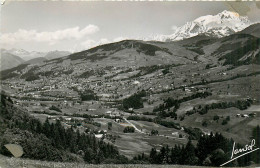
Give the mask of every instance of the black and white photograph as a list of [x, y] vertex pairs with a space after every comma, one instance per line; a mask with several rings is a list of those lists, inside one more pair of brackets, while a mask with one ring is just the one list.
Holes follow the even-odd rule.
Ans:
[[51, 1], [31, 1], [1, 0], [0, 39], [1, 52], [0, 63], [0, 168], [132, 168], [249, 167], [260, 167], [260, 1]]

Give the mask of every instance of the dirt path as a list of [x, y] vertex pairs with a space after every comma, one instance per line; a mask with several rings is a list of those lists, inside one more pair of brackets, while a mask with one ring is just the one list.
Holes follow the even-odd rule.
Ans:
[[[136, 127], [136, 126], [124, 117], [123, 118], [124, 120], [133, 127], [134, 127], [136, 131], [142, 134], [150, 135], [149, 134], [149, 133], [144, 132]], [[180, 141], [186, 138], [180, 138], [172, 136], [166, 135], [158, 134], [158, 136], [167, 138], [171, 138], [176, 140], [180, 140]]]
[[139, 129], [132, 123], [129, 121], [124, 117], [123, 118], [124, 120], [133, 127], [136, 128], [134, 129], [140, 133], [145, 134], [149, 134], [147, 133], [146, 133]]

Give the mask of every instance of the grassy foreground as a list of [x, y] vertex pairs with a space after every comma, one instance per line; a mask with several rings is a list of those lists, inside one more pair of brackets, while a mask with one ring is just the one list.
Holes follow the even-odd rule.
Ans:
[[[13, 158], [6, 157], [2, 155], [0, 155], [0, 168], [172, 168], [170, 167], [179, 168], [198, 168], [203, 166], [193, 166], [173, 165], [142, 165], [138, 164], [132, 165], [134, 164], [121, 165], [123, 164], [115, 165], [109, 164], [105, 165], [105, 164], [98, 165], [79, 163], [67, 163], [55, 162], [41, 161], [25, 159], [16, 158], [12, 157]], [[256, 166], [251, 166], [254, 167], [259, 167], [260, 165]], [[205, 168], [211, 168], [209, 167], [202, 167]]]

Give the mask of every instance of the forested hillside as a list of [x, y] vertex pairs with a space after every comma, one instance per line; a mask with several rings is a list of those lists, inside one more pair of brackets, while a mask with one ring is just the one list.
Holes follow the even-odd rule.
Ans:
[[1, 110], [0, 121], [0, 132], [1, 136], [0, 143], [0, 153], [4, 155], [11, 156], [11, 155], [3, 145], [11, 143], [22, 145], [25, 154], [21, 157], [40, 160], [55, 161], [75, 161], [82, 162], [83, 160], [87, 163], [123, 163], [127, 162], [127, 158], [119, 154], [117, 148], [112, 145], [96, 139], [94, 135], [79, 132], [79, 131], [72, 128], [66, 129], [62, 126], [58, 119], [56, 123], [50, 123], [48, 119], [43, 123], [27, 114], [20, 109], [14, 106], [12, 100], [4, 94], [1, 94], [1, 102], [0, 106]]

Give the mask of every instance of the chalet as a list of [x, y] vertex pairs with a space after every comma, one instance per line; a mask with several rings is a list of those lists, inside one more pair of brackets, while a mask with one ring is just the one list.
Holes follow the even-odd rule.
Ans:
[[107, 111], [106, 113], [107, 115], [111, 115], [112, 111]]
[[185, 92], [191, 92], [191, 90], [189, 88], [185, 88]]
[[174, 136], [178, 136], [180, 134], [177, 132], [173, 132], [172, 135]]
[[132, 111], [133, 111], [133, 108], [130, 108], [127, 110]]
[[134, 81], [133, 84], [135, 85], [139, 85], [141, 83], [138, 81]]
[[247, 114], [243, 114], [242, 117], [247, 118], [250, 116]]
[[103, 134], [95, 134], [95, 137], [98, 138], [102, 138], [103, 136]]
[[66, 121], [71, 121], [72, 118], [65, 118]]

